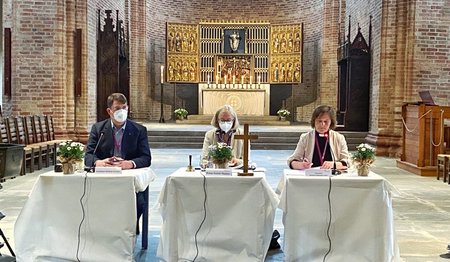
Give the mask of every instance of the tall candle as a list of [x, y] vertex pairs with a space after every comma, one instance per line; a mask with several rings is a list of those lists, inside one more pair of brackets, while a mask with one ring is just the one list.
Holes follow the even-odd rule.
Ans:
[[235, 83], [235, 75], [233, 75], [233, 86]]
[[258, 77], [258, 85], [260, 85], [261, 76], [259, 74]]
[[209, 87], [210, 81], [210, 74], [208, 74], [207, 77], [207, 84]]
[[244, 82], [244, 76], [241, 76], [241, 83], [243, 86]]
[[252, 84], [252, 75], [250, 75], [250, 79], [249, 82], [251, 86]]
[[217, 74], [216, 77], [216, 82], [215, 80], [216, 84], [217, 85], [218, 85], [219, 79], [219, 74]]
[[164, 65], [161, 65], [161, 73], [160, 71], [161, 75], [161, 84], [164, 83]]
[[227, 76], [225, 76], [224, 81], [225, 87], [227, 83]]

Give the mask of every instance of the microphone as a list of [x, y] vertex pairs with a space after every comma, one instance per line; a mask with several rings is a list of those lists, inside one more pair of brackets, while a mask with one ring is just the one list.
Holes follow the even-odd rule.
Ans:
[[89, 167], [85, 167], [85, 171], [89, 172], [93, 172], [95, 163], [94, 158], [97, 150], [104, 135], [104, 132], [102, 132], [101, 131], [100, 136], [97, 142], [92, 155], [93, 155], [92, 160], [92, 162], [90, 166]]
[[[337, 170], [335, 157], [334, 156], [333, 151], [331, 145], [332, 144], [329, 144], [330, 148], [330, 153], [332, 158], [333, 164], [333, 168], [331, 169], [332, 175], [340, 175], [341, 173], [341, 171]], [[328, 134], [327, 132], [325, 135], [325, 138], [326, 136], [328, 140], [329, 139]]]

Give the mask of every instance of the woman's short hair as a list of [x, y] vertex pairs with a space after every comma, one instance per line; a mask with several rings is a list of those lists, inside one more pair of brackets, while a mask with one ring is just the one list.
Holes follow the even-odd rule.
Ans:
[[331, 120], [330, 129], [335, 129], [337, 123], [336, 120], [336, 115], [335, 111], [332, 107], [324, 105], [323, 105], [316, 107], [312, 114], [311, 121], [310, 123], [312, 128], [315, 128], [315, 120], [323, 114], [327, 114], [329, 115]]
[[224, 106], [218, 109], [213, 117], [210, 124], [216, 128], [220, 128], [219, 125], [219, 115], [224, 112], [226, 112], [232, 115], [233, 119], [233, 124], [232, 129], [236, 129], [239, 127], [239, 123], [237, 115], [233, 108], [229, 105], [224, 105]]
[[107, 99], [107, 104], [108, 108], [111, 108], [115, 100], [121, 103], [122, 104], [127, 104], [127, 98], [121, 93], [114, 93], [110, 95], [109, 95]]

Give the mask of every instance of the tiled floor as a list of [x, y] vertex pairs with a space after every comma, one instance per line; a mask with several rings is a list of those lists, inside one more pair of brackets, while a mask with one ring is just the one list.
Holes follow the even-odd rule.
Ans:
[[[396, 232], [402, 260], [407, 262], [450, 261], [439, 256], [446, 253], [446, 247], [450, 239], [450, 186], [441, 181], [437, 181], [435, 177], [420, 177], [396, 168], [395, 159], [378, 157], [373, 171], [387, 178], [399, 191], [400, 195], [394, 197], [394, 211]], [[166, 177], [179, 167], [188, 165], [188, 154], [194, 155], [194, 161], [198, 161], [201, 149], [152, 149], [152, 166], [158, 175], [157, 179], [151, 184], [150, 205], [150, 231], [149, 236], [150, 242], [149, 249], [145, 251], [139, 250], [140, 242], [136, 246], [136, 261], [158, 261], [155, 257], [159, 235], [161, 220], [156, 203], [157, 198]], [[0, 227], [9, 239], [10, 243], [14, 246], [13, 232], [14, 228], [14, 223], [38, 175], [49, 169], [6, 181], [0, 191], [0, 209], [6, 216], [0, 223]], [[293, 152], [284, 150], [252, 150], [252, 157], [259, 166], [264, 166], [267, 170], [266, 177], [270, 185], [275, 189], [285, 164], [285, 160]], [[283, 255], [282, 251], [268, 253], [266, 261], [283, 261]], [[276, 212], [275, 227], [283, 234], [283, 228], [280, 211]], [[6, 246], [1, 251], [7, 254]]]

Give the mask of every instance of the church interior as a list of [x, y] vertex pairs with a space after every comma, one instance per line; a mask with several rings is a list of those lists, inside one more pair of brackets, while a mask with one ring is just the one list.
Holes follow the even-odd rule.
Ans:
[[[148, 248], [142, 249], [142, 234], [136, 236], [131, 252], [134, 261], [176, 261], [174, 253], [168, 260], [161, 246], [163, 235], [168, 229], [159, 201], [168, 180], [176, 169], [201, 165], [200, 155], [205, 132], [210, 129], [211, 119], [219, 107], [228, 104], [235, 109], [242, 127], [247, 123], [251, 132], [259, 137], [251, 143], [251, 161], [265, 170], [265, 179], [272, 190], [276, 190], [287, 166], [286, 161], [296, 147], [300, 135], [311, 130], [311, 113], [320, 105], [332, 106], [336, 111], [337, 131], [345, 135], [350, 153], [356, 152], [358, 144], [365, 143], [376, 149], [376, 159], [370, 170], [389, 185], [386, 208], [390, 210], [392, 232], [388, 235], [392, 256], [388, 258], [367, 257], [363, 260], [347, 257], [344, 261], [444, 261], [448, 259], [450, 204], [450, 18], [450, 2], [446, 0], [281, 0], [277, 1], [145, 0], [1, 0], [0, 62], [0, 197], [0, 242], [12, 245], [0, 247], [0, 262], [7, 262], [16, 246], [21, 213], [41, 176], [57, 169], [58, 144], [71, 139], [86, 146], [93, 124], [108, 118], [107, 99], [111, 93], [123, 93], [128, 99], [128, 118], [146, 127], [152, 156], [152, 169], [157, 177], [148, 184]], [[290, 235], [286, 235], [282, 208], [273, 211], [273, 228], [279, 231], [281, 248], [262, 253], [255, 261], [298, 261], [291, 256]], [[321, 250], [323, 260], [339, 261], [339, 244], [330, 239]], [[47, 254], [41, 261], [62, 261]], [[195, 261], [209, 261], [206, 255]], [[77, 259], [68, 255], [69, 262]], [[374, 207], [372, 216], [378, 216]]]

